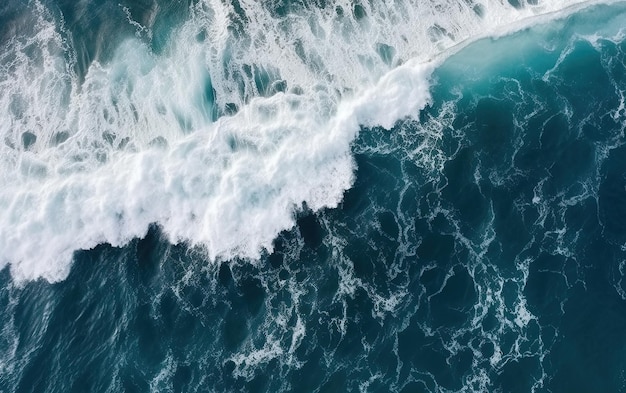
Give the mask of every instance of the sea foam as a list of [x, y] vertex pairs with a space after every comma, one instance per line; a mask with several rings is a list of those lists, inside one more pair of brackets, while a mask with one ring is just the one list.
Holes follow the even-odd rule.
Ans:
[[[158, 55], [139, 34], [122, 41], [109, 61], [94, 61], [83, 76], [76, 71], [76, 54], [63, 19], [35, 1], [31, 5], [33, 28], [12, 37], [0, 56], [0, 268], [9, 265], [16, 282], [40, 278], [55, 282], [68, 276], [74, 251], [106, 243], [119, 247], [146, 233], [150, 224], [157, 223], [171, 242], [184, 242], [204, 248], [209, 259], [258, 258], [264, 250], [271, 251], [274, 237], [295, 224], [294, 213], [305, 205], [313, 210], [336, 207], [353, 181], [355, 165], [349, 148], [362, 126], [391, 128], [398, 119], [415, 115], [430, 102], [429, 88], [431, 72], [457, 44], [498, 32], [513, 22], [563, 9], [576, 1], [512, 5], [506, 2], [440, 1], [436, 3], [400, 1], [392, 6], [357, 5], [341, 0], [323, 8], [303, 7], [284, 14], [253, 1], [240, 1], [240, 7], [209, 0], [193, 5], [190, 19], [172, 33], [168, 46]], [[152, 36], [151, 26], [144, 26], [147, 38]]]

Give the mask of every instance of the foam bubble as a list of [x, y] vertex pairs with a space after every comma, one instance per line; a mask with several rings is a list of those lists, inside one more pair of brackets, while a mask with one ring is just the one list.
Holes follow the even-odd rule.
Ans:
[[[158, 223], [171, 242], [184, 242], [204, 248], [209, 258], [258, 258], [264, 250], [271, 250], [274, 236], [295, 224], [294, 213], [304, 203], [313, 210], [336, 207], [353, 181], [354, 164], [349, 147], [363, 125], [391, 128], [398, 119], [416, 115], [429, 101], [429, 76], [447, 48], [495, 31], [510, 22], [564, 8], [577, 1], [543, 3], [516, 8], [499, 1], [469, 2], [441, 1], [433, 5], [403, 0], [393, 7], [337, 1], [324, 8], [304, 7], [288, 13], [245, 0], [238, 9], [229, 3], [206, 0], [192, 6], [191, 18], [175, 31], [163, 52], [155, 55], [139, 33], [120, 43], [108, 63], [92, 62], [83, 78], [75, 73], [76, 55], [63, 22], [37, 1], [30, 6], [34, 29], [12, 39], [0, 55], [0, 237], [0, 268], [9, 264], [17, 282], [41, 277], [54, 282], [67, 276], [74, 250], [92, 248], [103, 242], [120, 247], [135, 237], [143, 237], [151, 223]], [[129, 22], [142, 31], [125, 12]]]

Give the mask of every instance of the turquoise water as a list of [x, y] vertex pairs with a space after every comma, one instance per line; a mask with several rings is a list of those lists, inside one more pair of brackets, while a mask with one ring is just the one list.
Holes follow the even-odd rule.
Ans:
[[[52, 281], [25, 274], [27, 265], [11, 259], [0, 274], [0, 392], [146, 392], [201, 392], [206, 391], [293, 392], [626, 392], [626, 182], [626, 75], [625, 4], [599, 5], [496, 39], [488, 38], [471, 43], [443, 61], [429, 76], [429, 103], [389, 129], [364, 125], [348, 146], [355, 170], [352, 182], [336, 207], [295, 202], [294, 227], [281, 231], [257, 259], [242, 255], [212, 257], [191, 239], [174, 242], [169, 234], [172, 217], [151, 224], [145, 235], [115, 247], [107, 231], [94, 249], [76, 251], [66, 277]], [[117, 46], [129, 37], [139, 37], [154, 59], [171, 54], [171, 42], [180, 26], [198, 10], [190, 4], [161, 2], [58, 2], [50, 9], [64, 17], [65, 34], [76, 60], [68, 72], [86, 87], [92, 62], [115, 62]], [[240, 103], [219, 101], [219, 87], [213, 75], [203, 97], [210, 120], [242, 111], [247, 104], [245, 78], [240, 80], [244, 98]], [[0, 37], [19, 36], [23, 1], [0, 6]], [[282, 88], [269, 72], [252, 76], [258, 88], [253, 94], [269, 96], [292, 87], [288, 79]], [[278, 17], [327, 4], [280, 3], [271, 12]], [[233, 139], [231, 149], [262, 149], [255, 139]], [[185, 133], [193, 133], [199, 118], [190, 113]], [[8, 216], [16, 205], [0, 197], [0, 205]], [[139, 25], [152, 26], [149, 33], [125, 21], [129, 14]], [[381, 64], [399, 58], [387, 47]], [[181, 214], [187, 214], [187, 199], [177, 199]], [[266, 198], [261, 192], [252, 203], [261, 209]], [[2, 71], [11, 75], [10, 59], [4, 56]], [[22, 135], [26, 155], [35, 142]], [[33, 247], [46, 248], [50, 239], [41, 237]], [[247, 26], [234, 24], [228, 31], [245, 30]], [[370, 9], [354, 7], [355, 17]], [[246, 13], [234, 1], [232, 12]], [[288, 187], [309, 181], [304, 175]], [[242, 221], [255, 227], [255, 215]], [[83, 204], [74, 193], [65, 197]]]

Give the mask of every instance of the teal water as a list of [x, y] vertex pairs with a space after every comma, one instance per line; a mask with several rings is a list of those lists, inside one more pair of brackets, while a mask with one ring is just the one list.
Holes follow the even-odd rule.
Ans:
[[[119, 248], [105, 244], [76, 253], [67, 279], [53, 283], [40, 279], [16, 283], [8, 266], [0, 274], [0, 392], [194, 392], [215, 391], [278, 392], [626, 392], [626, 135], [626, 74], [625, 5], [598, 6], [500, 38], [476, 41], [444, 61], [432, 74], [431, 103], [413, 118], [399, 121], [392, 129], [362, 128], [350, 147], [357, 167], [353, 182], [338, 207], [297, 212], [295, 228], [279, 233], [272, 250], [256, 261], [240, 259], [209, 261], [202, 250], [185, 243], [171, 245], [159, 224], [152, 225], [145, 236]], [[58, 1], [56, 10], [65, 16], [77, 52], [76, 73], [84, 76], [90, 62], [110, 60], [117, 39], [138, 34], [134, 26], [111, 23], [127, 16], [117, 3]], [[153, 22], [152, 35], [143, 37], [156, 55], [162, 52], [176, 26], [188, 17], [188, 4], [134, 2], [126, 6], [139, 23]], [[23, 1], [0, 7], [1, 21], [17, 21]]]

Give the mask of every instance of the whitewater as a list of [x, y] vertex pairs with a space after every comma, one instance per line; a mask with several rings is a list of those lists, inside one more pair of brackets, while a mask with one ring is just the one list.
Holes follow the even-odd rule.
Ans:
[[379, 3], [325, 2], [318, 7], [295, 4], [289, 12], [253, 1], [228, 2], [201, 0], [190, 6], [189, 17], [167, 33], [166, 44], [159, 45], [152, 25], [156, 8], [136, 20], [128, 8], [120, 6], [132, 31], [113, 48], [104, 47], [86, 62], [60, 12], [41, 1], [26, 1], [14, 20], [0, 31], [4, 43], [0, 55], [0, 269], [9, 266], [14, 281], [21, 282], [42, 278], [52, 282], [67, 278], [75, 251], [91, 249], [103, 243], [118, 247], [145, 236], [151, 224], [157, 224], [169, 241], [199, 248], [209, 260], [256, 259], [272, 250], [276, 235], [295, 226], [298, 212], [337, 207], [354, 182], [355, 164], [350, 147], [363, 127], [392, 128], [399, 119], [414, 117], [431, 102], [432, 71], [461, 47], [480, 38], [502, 36], [537, 23], [564, 16], [598, 2], [578, 1], [460, 1], [398, 1]]

